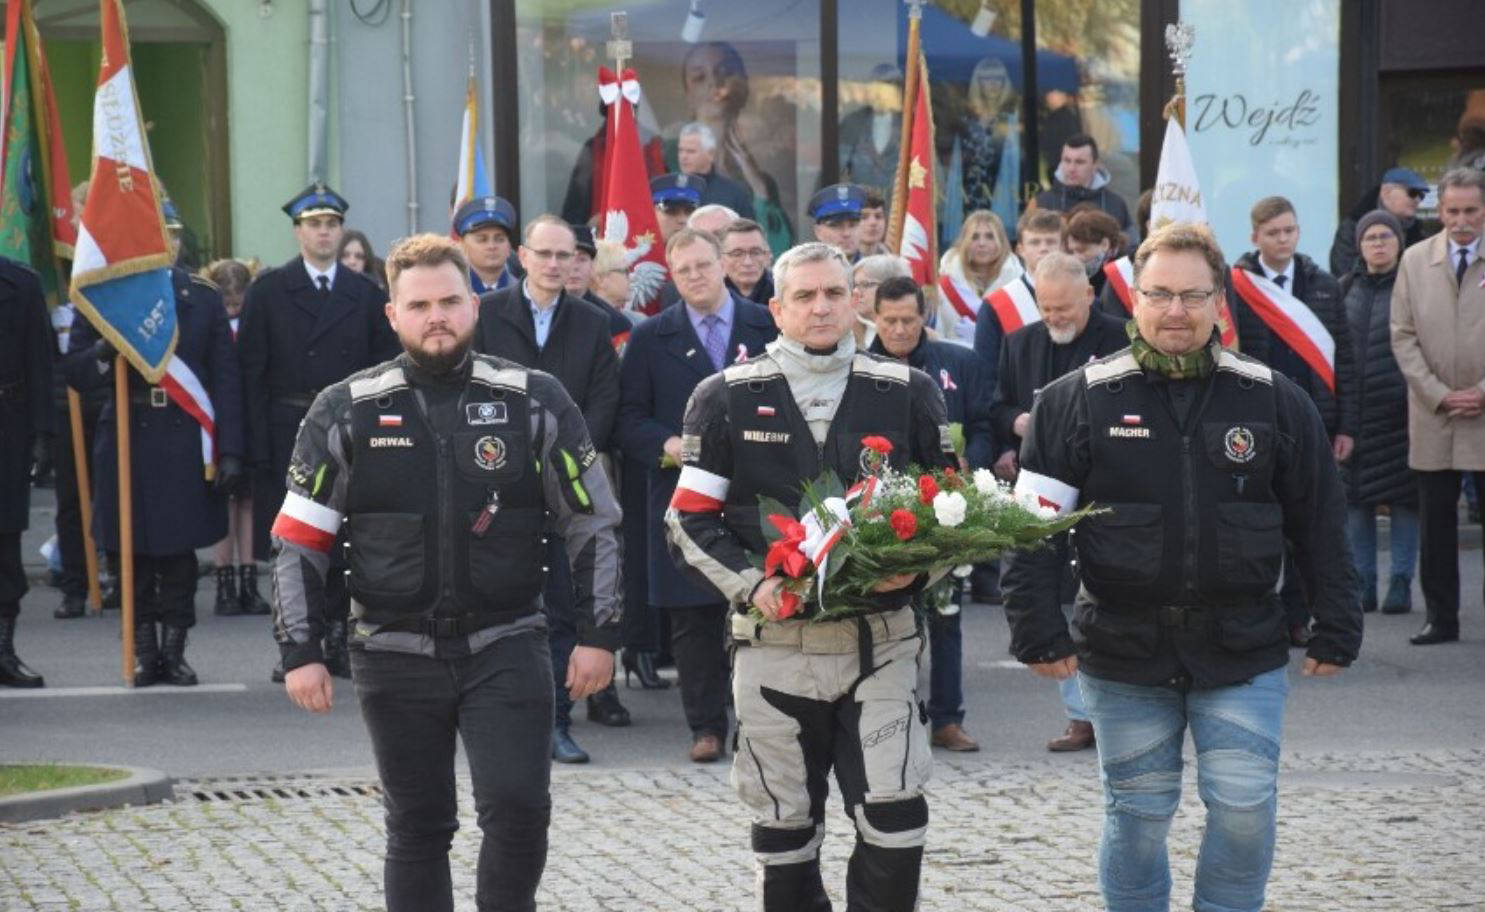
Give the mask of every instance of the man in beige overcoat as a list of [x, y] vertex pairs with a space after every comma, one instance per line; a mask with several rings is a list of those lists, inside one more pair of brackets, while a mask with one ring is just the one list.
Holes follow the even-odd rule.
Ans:
[[1393, 291], [1391, 315], [1391, 344], [1409, 389], [1409, 465], [1418, 473], [1420, 496], [1420, 581], [1427, 609], [1426, 625], [1410, 639], [1417, 646], [1458, 640], [1460, 597], [1457, 510], [1462, 472], [1473, 472], [1477, 489], [1485, 492], [1485, 263], [1481, 256], [1481, 237], [1485, 227], [1485, 172], [1458, 168], [1445, 174], [1439, 185], [1439, 212], [1445, 231], [1410, 247], [1402, 257]]

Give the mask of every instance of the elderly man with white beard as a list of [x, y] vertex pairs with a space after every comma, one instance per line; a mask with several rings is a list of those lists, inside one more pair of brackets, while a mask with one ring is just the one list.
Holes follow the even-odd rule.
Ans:
[[[1037, 304], [1042, 320], [1011, 333], [1001, 346], [996, 400], [992, 408], [992, 422], [1000, 452], [995, 467], [996, 475], [1013, 482], [1019, 469], [1017, 457], [1036, 395], [1056, 378], [1095, 359], [1121, 350], [1129, 344], [1122, 321], [1092, 308], [1094, 293], [1081, 260], [1070, 254], [1056, 251], [1046, 254], [1034, 269]], [[1055, 752], [1077, 751], [1092, 747], [1095, 735], [1074, 682], [1060, 685], [1068, 723], [1064, 733], [1048, 742], [1048, 749]], [[1053, 541], [1060, 554], [1067, 557], [1067, 536], [1059, 536]], [[1062, 601], [1070, 601], [1070, 590]]]

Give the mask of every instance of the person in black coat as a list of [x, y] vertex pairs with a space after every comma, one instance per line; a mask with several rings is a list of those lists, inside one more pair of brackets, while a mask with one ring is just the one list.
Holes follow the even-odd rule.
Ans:
[[1406, 235], [1400, 220], [1380, 208], [1358, 218], [1354, 241], [1363, 258], [1355, 270], [1341, 279], [1340, 284], [1349, 330], [1346, 340], [1354, 351], [1358, 409], [1357, 444], [1342, 472], [1348, 503], [1348, 522], [1354, 561], [1361, 581], [1363, 611], [1376, 611], [1378, 578], [1375, 516], [1379, 505], [1389, 507], [1391, 559], [1389, 584], [1381, 607], [1384, 613], [1403, 614], [1411, 609], [1411, 586], [1418, 555], [1419, 536], [1417, 480], [1408, 465], [1407, 386], [1393, 353], [1390, 334], [1391, 294]]
[[25, 265], [0, 256], [0, 686], [31, 688], [42, 687], [45, 681], [22, 662], [14, 651], [14, 638], [21, 599], [28, 589], [21, 553], [21, 533], [28, 529], [32, 464], [41, 460], [53, 431], [52, 386], [52, 354], [55, 348], [39, 277]]
[[[693, 760], [717, 760], [726, 734], [727, 660], [724, 648], [725, 601], [716, 590], [705, 589], [675, 566], [666, 547], [664, 517], [680, 474], [682, 422], [686, 405], [697, 384], [726, 365], [759, 354], [779, 333], [769, 310], [728, 292], [723, 283], [719, 244], [713, 235], [687, 228], [676, 233], [666, 247], [672, 275], [677, 277], [684, 300], [640, 324], [632, 333], [621, 370], [621, 399], [615, 437], [627, 457], [640, 461], [648, 469], [648, 509], [646, 517], [626, 516], [625, 522], [645, 521], [648, 546], [648, 575], [650, 604], [668, 610], [672, 624], [672, 643], [687, 721], [694, 735]], [[710, 316], [718, 316], [715, 356], [696, 329]]]
[[[1017, 457], [1029, 427], [1031, 410], [1040, 392], [1058, 378], [1098, 358], [1119, 351], [1129, 345], [1124, 322], [1092, 309], [1093, 291], [1081, 261], [1071, 254], [1051, 252], [1038, 262], [1035, 275], [1038, 292], [1038, 306], [1043, 319], [1009, 334], [1000, 348], [996, 391], [991, 413], [998, 453], [995, 465], [996, 475], [1007, 482], [1015, 482], [1020, 468]], [[1049, 741], [1047, 749], [1057, 752], [1078, 751], [1093, 745], [1093, 728], [1077, 687], [1064, 682], [1060, 687], [1067, 724], [1063, 733]], [[1069, 538], [1063, 534], [1053, 541], [1063, 569], [1069, 568]], [[1072, 578], [1064, 571], [1062, 602], [1072, 599]]]
[[[950, 342], [929, 340], [924, 326], [929, 307], [920, 288], [912, 277], [899, 276], [886, 279], [875, 291], [873, 306], [877, 332], [868, 352], [905, 361], [911, 367], [922, 371], [939, 387], [945, 402], [948, 422], [960, 424], [965, 439], [961, 470], [987, 469], [992, 459], [993, 444], [989, 408], [992, 392], [985, 363], [971, 348]], [[979, 746], [962, 727], [965, 715], [962, 680], [962, 634], [960, 610], [963, 589], [955, 581], [948, 604], [927, 606], [931, 667], [928, 709], [933, 745], [955, 751], [977, 751]]]
[[682, 126], [677, 141], [677, 160], [680, 171], [701, 177], [706, 181], [700, 199], [701, 205], [719, 204], [734, 210], [741, 218], [754, 219], [755, 213], [752, 192], [743, 184], [717, 173], [715, 166], [718, 140], [710, 127], [699, 121]]
[[[619, 397], [617, 356], [613, 347], [609, 316], [582, 298], [567, 293], [565, 287], [576, 251], [576, 234], [567, 223], [553, 215], [541, 215], [527, 223], [518, 255], [527, 274], [523, 282], [482, 295], [474, 342], [475, 352], [499, 356], [529, 368], [545, 371], [559, 380], [584, 417], [594, 447], [601, 451], [608, 447]], [[578, 638], [569, 562], [562, 537], [552, 534], [547, 541], [548, 574], [545, 595], [550, 650], [553, 664], [556, 706], [554, 758], [562, 762], [581, 762], [587, 758], [570, 736], [572, 701], [562, 682]], [[611, 686], [588, 699], [588, 717], [604, 725], [629, 725], [629, 716]]]
[[[239, 327], [238, 354], [241, 363], [249, 437], [247, 451], [253, 473], [254, 555], [261, 561], [270, 555], [269, 528], [284, 502], [288, 466], [299, 425], [319, 391], [354, 372], [393, 358], [400, 349], [385, 314], [387, 295], [370, 278], [338, 265], [337, 257], [348, 202], [320, 182], [299, 193], [283, 207], [292, 220], [300, 254], [281, 266], [259, 273], [248, 291]], [[337, 550], [327, 580], [327, 666], [338, 676], [349, 677], [349, 657], [345, 647], [349, 606], [341, 556]], [[282, 669], [274, 668], [273, 680], [280, 680]], [[256, 592], [255, 575], [248, 580]]]
[[[195, 550], [217, 543], [227, 532], [226, 490], [242, 475], [244, 449], [241, 376], [225, 309], [216, 287], [179, 269], [172, 269], [178, 338], [172, 359], [189, 370], [209, 398], [212, 418], [211, 453], [203, 445], [203, 425], [162, 385], [152, 385], [132, 369], [128, 377], [131, 444], [135, 619], [135, 687], [161, 682], [187, 687], [197, 683], [197, 675], [183, 657], [188, 629], [194, 625], [198, 567]], [[119, 479], [117, 471], [117, 405], [111, 398], [100, 415], [93, 458], [94, 533], [117, 575], [120, 555]], [[112, 388], [116, 351], [91, 325], [80, 320], [73, 328], [66, 364], [69, 383], [80, 390]]]
[[[1267, 323], [1240, 292], [1228, 300], [1242, 351], [1292, 379], [1315, 403], [1332, 444], [1334, 458], [1342, 463], [1351, 455], [1356, 433], [1353, 350], [1343, 342], [1348, 332], [1336, 280], [1305, 255], [1296, 252], [1301, 231], [1293, 205], [1285, 197], [1273, 196], [1259, 200], [1251, 211], [1252, 239], [1258, 249], [1241, 255], [1232, 267], [1267, 277], [1305, 305], [1321, 323], [1334, 342], [1334, 390]], [[1284, 573], [1281, 597], [1288, 611], [1292, 645], [1301, 649], [1310, 642], [1310, 609], [1299, 573]]]

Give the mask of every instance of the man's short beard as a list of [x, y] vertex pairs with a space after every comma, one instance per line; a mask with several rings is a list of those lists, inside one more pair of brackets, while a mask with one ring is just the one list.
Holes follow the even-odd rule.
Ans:
[[1049, 323], [1048, 328], [1049, 335], [1054, 344], [1061, 345], [1069, 344], [1078, 337], [1079, 331], [1075, 325], [1064, 329], [1053, 329]]
[[431, 354], [404, 345], [404, 349], [412, 361], [418, 366], [431, 374], [442, 374], [450, 372], [462, 364], [469, 352], [472, 345], [472, 336], [458, 341], [454, 347], [437, 354]]

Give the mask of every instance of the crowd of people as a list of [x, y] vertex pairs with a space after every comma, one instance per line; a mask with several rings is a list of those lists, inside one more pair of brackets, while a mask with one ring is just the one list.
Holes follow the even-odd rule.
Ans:
[[[1438, 233], [1416, 216], [1427, 186], [1415, 172], [1393, 167], [1336, 232], [1328, 271], [1298, 250], [1301, 214], [1282, 196], [1253, 203], [1251, 249], [1227, 262], [1206, 229], [1151, 230], [1149, 193], [1133, 208], [1099, 182], [1098, 147], [1086, 134], [1066, 139], [1054, 188], [1035, 197], [1012, 227], [990, 210], [971, 211], [927, 290], [886, 246], [887, 201], [850, 182], [823, 187], [808, 202], [815, 237], [774, 261], [768, 228], [745, 212], [750, 195], [714, 172], [715, 133], [699, 122], [680, 131], [680, 170], [650, 182], [669, 277], [653, 304], [635, 295], [625, 245], [553, 214], [520, 217], [501, 197], [472, 198], [450, 212], [451, 243], [425, 236], [398, 243], [388, 264], [364, 233], [344, 227], [349, 202], [319, 181], [284, 204], [299, 254], [276, 268], [229, 259], [173, 273], [179, 358], [210, 396], [212, 432], [169, 390], [129, 370], [129, 413], [134, 449], [135, 685], [197, 683], [185, 646], [196, 617], [197, 549], [213, 548], [216, 614], [272, 615], [280, 656], [268, 673], [308, 709], [327, 707], [330, 675], [393, 687], [396, 673], [363, 657], [366, 650], [472, 656], [513, 632], [544, 629], [542, 664], [550, 659], [553, 726], [542, 753], [567, 764], [589, 760], [573, 731], [578, 700], [592, 724], [625, 727], [631, 718], [597, 654], [619, 649], [625, 686], [678, 688], [695, 763], [725, 757], [733, 712], [755, 718], [739, 788], [756, 812], [782, 814], [773, 785], [809, 729], [849, 691], [800, 691], [798, 681], [848, 653], [861, 682], [921, 633], [929, 643], [928, 743], [952, 751], [980, 749], [964, 725], [962, 605], [1005, 601], [1016, 656], [1059, 684], [1068, 722], [1049, 750], [1086, 750], [1113, 731], [1120, 702], [1168, 660], [1176, 693], [1269, 678], [1274, 650], [1307, 649], [1310, 672], [1330, 675], [1354, 658], [1360, 635], [1347, 612], [1408, 613], [1416, 575], [1428, 614], [1414, 645], [1459, 638], [1458, 511], [1462, 481], [1485, 484], [1485, 172], [1458, 167], [1438, 183]], [[778, 591], [727, 542], [759, 547], [737, 505], [794, 479], [790, 437], [814, 436], [820, 463], [856, 458], [839, 439], [905, 408], [902, 459], [985, 471], [1060, 508], [1081, 489], [1109, 502], [1131, 486], [1141, 495], [1037, 556], [976, 567], [942, 599], [900, 580], [883, 590], [882, 629], [811, 655], [736, 648], [781, 645], [735, 610], [750, 604], [772, 618]], [[84, 452], [91, 454], [93, 536], [117, 589], [119, 549], [113, 343], [84, 320], [53, 319], [55, 358], [36, 358], [46, 322], [34, 276], [8, 262], [2, 275], [20, 305], [6, 309], [0, 399], [27, 462], [55, 464], [62, 620], [84, 615], [87, 565], [65, 389], [81, 394]], [[1212, 644], [1140, 664], [1135, 634], [1090, 608], [1090, 592], [1131, 592], [1160, 590], [1182, 630], [1212, 591], [1282, 607], [1282, 622], [1223, 633], [1258, 650], [1240, 662], [1212, 658]], [[1216, 466], [1211, 520], [1216, 547], [1188, 547], [1210, 591], [1180, 590], [1180, 503], [1163, 504], [1182, 469], [1153, 473], [1140, 444], [1185, 439]], [[898, 890], [919, 862], [926, 807], [905, 771], [894, 805], [863, 811], [860, 890]], [[816, 896], [819, 868], [784, 870], [819, 846], [813, 779], [799, 787], [797, 814], [755, 831], [755, 846], [780, 895]], [[0, 686], [42, 687], [13, 644], [20, 594], [19, 529], [6, 527], [0, 557]], [[479, 299], [466, 328], [474, 353], [478, 396], [440, 380], [450, 313], [469, 291]], [[465, 604], [499, 591], [494, 621], [459, 612], [415, 617], [386, 606]], [[855, 805], [880, 773], [859, 755], [837, 772]], [[420, 472], [422, 453], [451, 445], [449, 475]], [[823, 741], [804, 747], [812, 778], [832, 765]], [[1388, 516], [1391, 561], [1378, 567], [1377, 516]], [[383, 774], [407, 759], [381, 729]], [[27, 494], [6, 478], [7, 524]], [[916, 689], [916, 675], [879, 684], [894, 696]], [[259, 586], [259, 564], [272, 560], [273, 593]], [[1250, 499], [1272, 485], [1282, 509]], [[622, 585], [622, 614], [604, 595]], [[1255, 406], [1254, 384], [1278, 391]], [[1071, 641], [1061, 613], [1076, 603]], [[759, 430], [764, 416], [794, 430]], [[167, 203], [174, 238], [185, 228]], [[408, 719], [384, 706], [394, 730]]]

